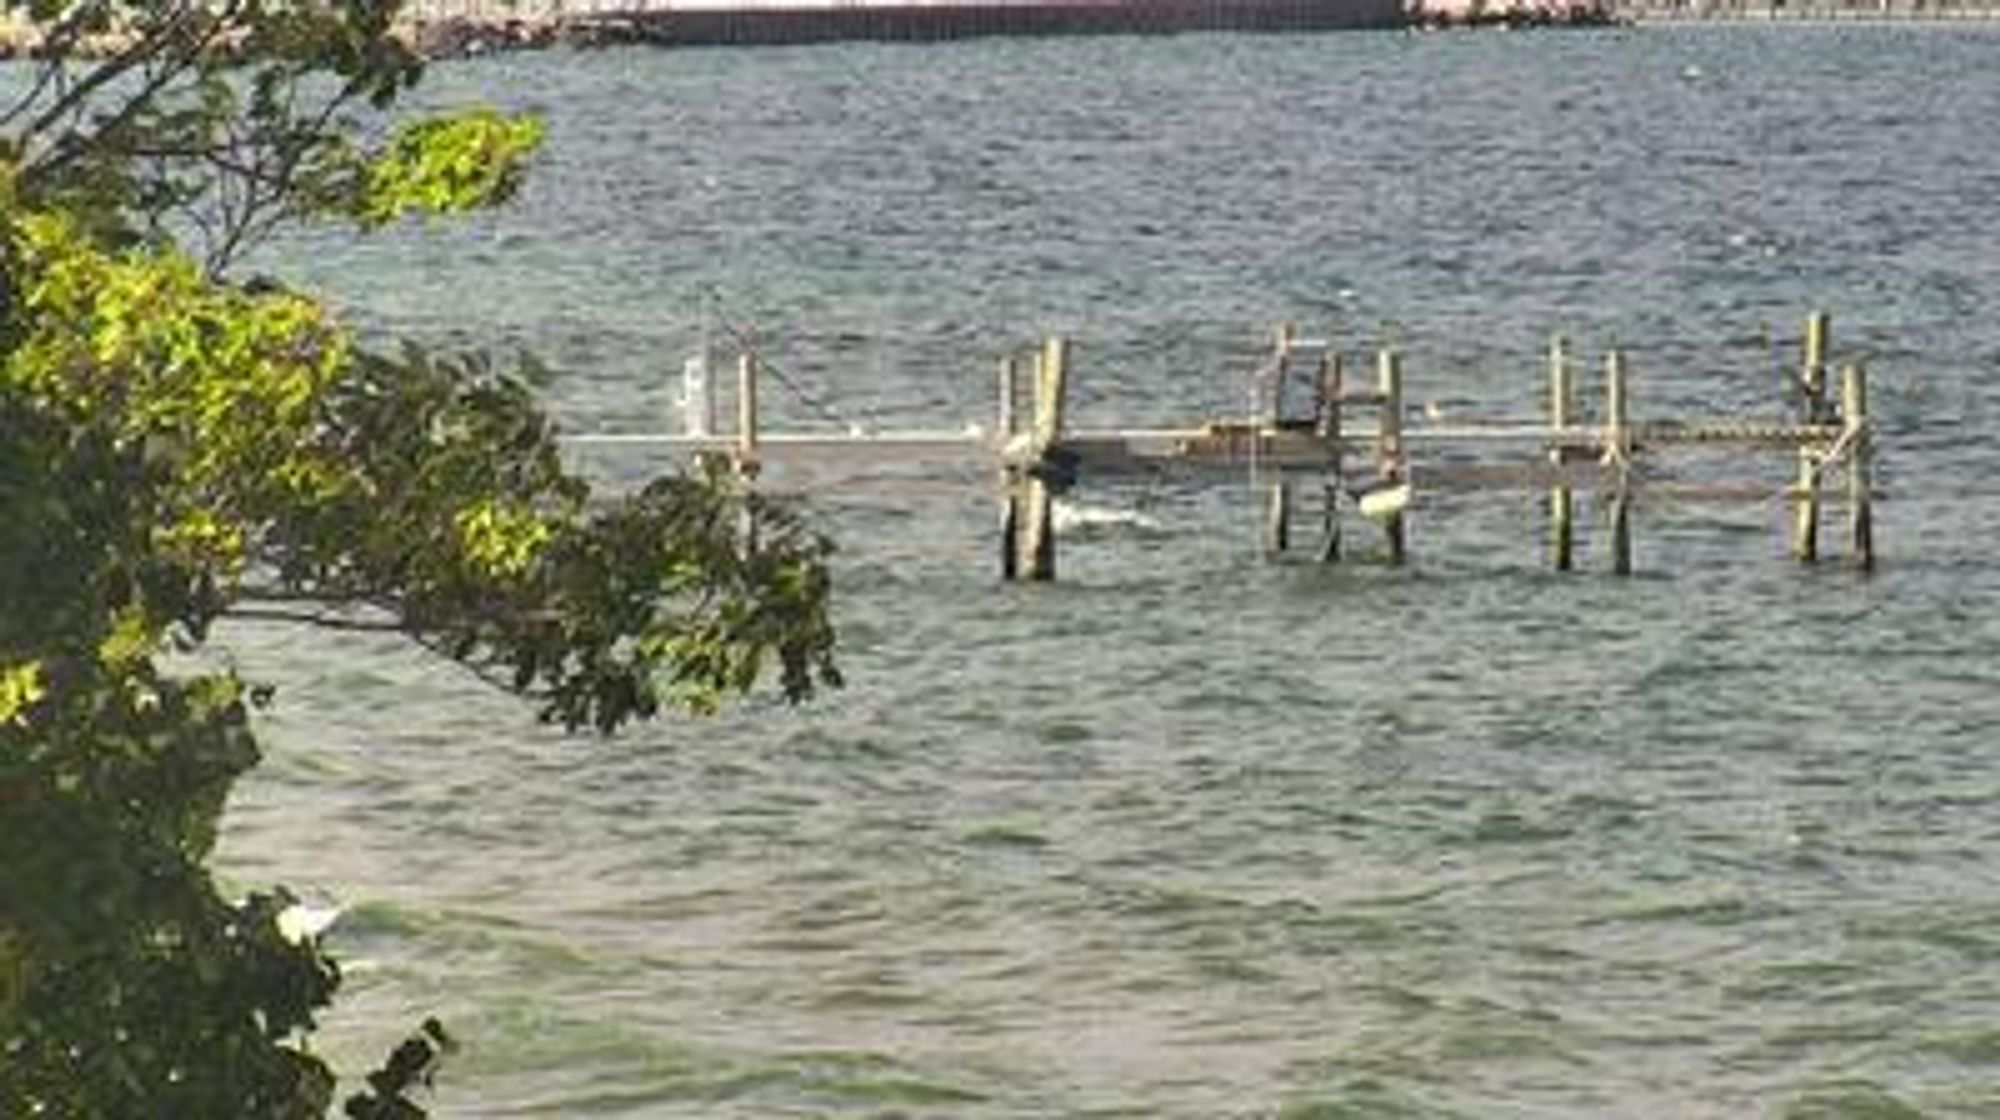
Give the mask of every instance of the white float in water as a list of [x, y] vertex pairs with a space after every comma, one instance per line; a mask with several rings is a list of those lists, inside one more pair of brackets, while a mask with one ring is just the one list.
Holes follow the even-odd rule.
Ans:
[[1372, 490], [1362, 495], [1358, 503], [1359, 512], [1366, 517], [1377, 520], [1384, 520], [1402, 513], [1407, 509], [1411, 498], [1411, 487], [1406, 483]]
[[1164, 530], [1164, 526], [1158, 519], [1137, 510], [1103, 506], [1095, 506], [1059, 500], [1054, 503], [1052, 514], [1053, 527], [1059, 535], [1080, 535], [1121, 532], [1156, 533]]

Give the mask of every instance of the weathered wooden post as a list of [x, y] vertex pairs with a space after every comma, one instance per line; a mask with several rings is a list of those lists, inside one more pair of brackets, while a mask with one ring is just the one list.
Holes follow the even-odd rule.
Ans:
[[1858, 362], [1843, 367], [1842, 394], [1843, 442], [1846, 446], [1846, 477], [1849, 520], [1849, 562], [1864, 571], [1872, 571], [1874, 564], [1872, 529], [1872, 434], [1868, 411], [1865, 368]]
[[738, 359], [738, 411], [736, 461], [738, 473], [753, 478], [757, 472], [758, 416], [757, 377], [757, 362], [754, 353], [746, 350]]
[[705, 346], [700, 353], [685, 359], [682, 371], [681, 403], [684, 434], [695, 437], [705, 437], [712, 434], [715, 426], [715, 405], [713, 355]]
[[1793, 553], [1798, 561], [1809, 564], [1816, 562], [1818, 554], [1818, 529], [1820, 506], [1820, 488], [1819, 447], [1810, 443], [1800, 448], [1797, 486], [1792, 496], [1795, 504], [1794, 516]]
[[1614, 348], [1606, 356], [1606, 456], [1614, 472], [1613, 487], [1609, 506], [1612, 564], [1614, 575], [1630, 575], [1632, 571], [1632, 546], [1630, 526], [1630, 459], [1633, 449], [1629, 428], [1629, 406], [1625, 363], [1622, 352]]
[[1574, 503], [1573, 493], [1564, 476], [1569, 455], [1564, 440], [1572, 419], [1574, 396], [1573, 378], [1566, 339], [1559, 335], [1551, 340], [1548, 357], [1550, 422], [1555, 441], [1549, 449], [1548, 458], [1558, 477], [1549, 494], [1551, 560], [1556, 571], [1569, 571], [1573, 566], [1573, 525]]
[[[732, 465], [738, 482], [747, 489], [759, 475], [758, 441], [757, 359], [753, 351], [746, 349], [738, 358], [738, 396], [737, 445], [732, 456]], [[756, 520], [753, 511], [746, 499], [739, 518], [739, 538], [746, 555], [757, 548]]]
[[1808, 425], [1826, 422], [1827, 386], [1827, 357], [1830, 338], [1830, 317], [1826, 312], [1815, 311], [1808, 316], [1804, 338], [1800, 382], [1802, 418]]
[[[1264, 441], [1281, 427], [1285, 388], [1289, 375], [1296, 330], [1292, 323], [1286, 322], [1278, 324], [1268, 386], [1257, 386], [1258, 401], [1250, 434], [1252, 442]], [[1289, 549], [1292, 499], [1290, 483], [1283, 468], [1278, 466], [1264, 498], [1266, 503], [1260, 545], [1266, 559], [1275, 559]], [[1253, 446], [1251, 453], [1254, 461], [1258, 449]]]
[[1017, 432], [1016, 406], [1018, 395], [1018, 362], [1014, 356], [1001, 359], [999, 370], [999, 400], [996, 421], [996, 444], [1000, 458], [1000, 551], [1001, 577], [1005, 582], [1018, 579], [1018, 562], [1020, 553], [1021, 509], [1025, 499], [1021, 467], [1010, 458], [1015, 454], [1014, 439]]
[[1402, 370], [1400, 354], [1392, 347], [1384, 347], [1378, 355], [1378, 390], [1380, 398], [1380, 418], [1377, 444], [1378, 484], [1389, 488], [1382, 520], [1391, 565], [1402, 565], [1406, 559], [1406, 530], [1404, 510], [1408, 497], [1407, 489], [1396, 492], [1408, 484], [1403, 465], [1403, 439]]
[[1024, 578], [1041, 582], [1055, 577], [1056, 545], [1053, 518], [1053, 493], [1051, 471], [1058, 469], [1052, 455], [1062, 431], [1067, 379], [1068, 342], [1060, 337], [1049, 337], [1044, 343], [1036, 365], [1037, 378], [1031, 460], [1026, 470], [1025, 505], [1021, 513], [1025, 520], [1021, 537], [1022, 554], [1017, 562]]
[[[1818, 557], [1818, 534], [1821, 500], [1821, 479], [1825, 448], [1815, 440], [1801, 445], [1798, 454], [1798, 483], [1795, 494], [1793, 553], [1801, 563], [1814, 563]], [[1830, 329], [1830, 318], [1825, 312], [1814, 312], [1807, 320], [1799, 382], [1800, 414], [1805, 423], [1815, 425], [1826, 422], [1826, 358]]]
[[1267, 558], [1276, 559], [1290, 548], [1291, 488], [1283, 469], [1279, 468], [1268, 492], [1263, 550]]
[[1263, 416], [1268, 425], [1275, 428], [1283, 416], [1283, 399], [1286, 382], [1290, 371], [1291, 359], [1296, 337], [1296, 329], [1291, 322], [1281, 322], [1276, 329], [1274, 356], [1271, 365], [1271, 378], [1268, 396], [1261, 402]]
[[1018, 431], [1017, 411], [1019, 374], [1018, 359], [1010, 355], [1002, 359], [998, 368], [998, 389], [999, 395], [995, 425], [997, 438], [1003, 444]]
[[1339, 352], [1330, 350], [1321, 371], [1319, 393], [1319, 406], [1316, 418], [1316, 433], [1324, 443], [1327, 457], [1326, 475], [1323, 479], [1322, 533], [1321, 562], [1338, 562], [1341, 550], [1340, 501], [1344, 483], [1343, 444], [1343, 363]]

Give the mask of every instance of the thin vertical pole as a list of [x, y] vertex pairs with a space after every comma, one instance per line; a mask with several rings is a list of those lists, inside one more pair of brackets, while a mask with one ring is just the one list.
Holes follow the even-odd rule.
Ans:
[[1064, 427], [1069, 350], [1068, 340], [1052, 335], [1044, 341], [1039, 364], [1035, 421], [1035, 442], [1043, 448], [1053, 446], [1060, 436]]
[[[1252, 441], [1261, 441], [1278, 428], [1283, 416], [1283, 402], [1295, 335], [1294, 325], [1283, 321], [1276, 329], [1275, 352], [1271, 367], [1268, 387], [1260, 387], [1258, 430], [1251, 432]], [[1288, 549], [1290, 536], [1291, 490], [1284, 471], [1281, 466], [1276, 471], [1265, 497], [1266, 504], [1261, 545], [1266, 559], [1274, 559]]]
[[1632, 573], [1632, 545], [1630, 525], [1630, 491], [1629, 484], [1631, 444], [1629, 430], [1629, 406], [1625, 364], [1622, 352], [1614, 348], [1606, 357], [1606, 404], [1608, 435], [1608, 448], [1615, 470], [1610, 508], [1610, 544], [1614, 574], [1624, 576]]
[[[754, 353], [747, 350], [738, 357], [738, 414], [737, 447], [732, 462], [738, 480], [747, 487], [759, 475], [758, 442], [757, 361]], [[739, 542], [746, 556], [758, 548], [756, 516], [746, 493], [739, 517]]]
[[1560, 479], [1549, 491], [1551, 559], [1556, 571], [1572, 570], [1574, 534], [1573, 526], [1574, 500], [1572, 489], [1559, 476], [1566, 466], [1567, 450], [1563, 441], [1573, 420], [1574, 386], [1566, 339], [1559, 335], [1551, 340], [1548, 357], [1550, 421], [1556, 441], [1547, 454]]
[[1800, 447], [1798, 458], [1798, 482], [1793, 497], [1795, 505], [1794, 518], [1793, 551], [1797, 561], [1808, 564], [1816, 562], [1818, 557], [1818, 530], [1821, 500], [1819, 458], [1822, 450], [1816, 443]]
[[1275, 559], [1288, 550], [1290, 542], [1291, 498], [1291, 486], [1282, 469], [1277, 472], [1277, 479], [1270, 487], [1267, 500], [1264, 547], [1267, 558]]
[[1340, 502], [1344, 484], [1343, 405], [1343, 360], [1337, 351], [1329, 351], [1322, 368], [1318, 422], [1318, 434], [1324, 443], [1327, 457], [1327, 475], [1323, 480], [1322, 534], [1321, 562], [1338, 562], [1341, 552]]
[[[1378, 387], [1381, 405], [1377, 450], [1379, 482], [1385, 485], [1402, 485], [1407, 483], [1403, 466], [1404, 449], [1402, 435], [1402, 371], [1400, 355], [1393, 347], [1385, 347], [1378, 354]], [[1383, 523], [1390, 564], [1401, 565], [1406, 561], [1406, 529], [1404, 513], [1398, 509], [1385, 518]]]
[[1002, 446], [1017, 432], [1018, 360], [1012, 356], [1001, 359], [998, 371], [998, 404], [996, 420], [996, 432], [998, 440]]
[[1023, 501], [1020, 491], [1022, 486], [1015, 478], [1015, 469], [1003, 468], [1006, 489], [1001, 505], [1000, 544], [1001, 579], [1007, 583], [1020, 579], [1019, 558], [1023, 550], [1021, 513]]
[[999, 368], [999, 398], [996, 422], [996, 442], [1001, 462], [999, 474], [1000, 494], [1000, 564], [1002, 581], [1012, 581], [1018, 578], [1021, 543], [1021, 508], [1024, 498], [1020, 467], [1008, 458], [1013, 452], [1013, 439], [1016, 429], [1016, 404], [1018, 393], [1018, 361], [1010, 355], [1002, 359]]
[[1800, 383], [1803, 418], [1806, 423], [1821, 423], [1826, 419], [1827, 377], [1827, 358], [1830, 339], [1830, 315], [1816, 311], [1809, 315], [1804, 339]]
[[[1795, 495], [1793, 550], [1795, 557], [1803, 564], [1817, 562], [1821, 496], [1821, 463], [1826, 449], [1819, 441], [1811, 441], [1800, 447], [1798, 455], [1798, 483]], [[1806, 424], [1822, 424], [1826, 418], [1826, 386], [1825, 367], [1829, 333], [1829, 318], [1824, 312], [1815, 312], [1808, 318], [1800, 380], [1801, 411]]]
[[758, 438], [757, 360], [754, 354], [747, 351], [738, 357], [738, 422], [737, 426], [739, 469], [754, 475]]
[[1051, 337], [1045, 341], [1038, 362], [1033, 438], [1034, 459], [1027, 482], [1022, 564], [1027, 580], [1045, 581], [1055, 579], [1056, 545], [1053, 523], [1053, 492], [1047, 479], [1051, 453], [1061, 434], [1066, 393], [1068, 345], [1065, 339]]
[[706, 437], [711, 435], [715, 426], [714, 375], [711, 352], [705, 347], [699, 354], [688, 358], [683, 364], [681, 397], [684, 433], [689, 436]]
[[1029, 431], [1030, 440], [1027, 457], [1020, 468], [1022, 473], [1017, 528], [1019, 551], [1016, 563], [1018, 578], [1034, 581], [1051, 579], [1054, 558], [1052, 497], [1043, 478], [1044, 454], [1040, 433], [1043, 429], [1043, 414], [1048, 409], [1047, 394], [1046, 352], [1038, 351], [1030, 360], [1033, 414]]
[[1268, 394], [1265, 400], [1261, 402], [1264, 422], [1274, 428], [1283, 416], [1283, 398], [1290, 365], [1290, 361], [1296, 332], [1293, 324], [1285, 322], [1278, 325], [1276, 333], [1276, 348]]
[[1855, 362], [1844, 367], [1842, 382], [1843, 441], [1846, 445], [1846, 477], [1849, 520], [1849, 563], [1864, 571], [1872, 571], [1874, 564], [1872, 525], [1872, 464], [1873, 452], [1868, 409], [1865, 367]]

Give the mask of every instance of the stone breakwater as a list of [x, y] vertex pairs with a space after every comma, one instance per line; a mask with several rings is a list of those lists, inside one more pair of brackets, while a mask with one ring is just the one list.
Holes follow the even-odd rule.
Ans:
[[505, 50], [540, 49], [566, 42], [581, 44], [585, 38], [577, 35], [575, 27], [558, 14], [529, 17], [506, 17], [469, 13], [406, 19], [402, 24], [400, 34], [421, 55], [432, 58], [463, 57]]

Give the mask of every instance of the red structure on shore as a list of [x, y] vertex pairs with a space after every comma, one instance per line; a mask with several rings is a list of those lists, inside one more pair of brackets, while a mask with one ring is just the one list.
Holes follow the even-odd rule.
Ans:
[[1410, 23], [1404, 0], [679, 0], [566, 16], [565, 29], [570, 37], [589, 42], [641, 42], [675, 45], [772, 44], [854, 40], [919, 41], [997, 35], [1154, 34], [1207, 31], [1283, 32], [1403, 27]]

